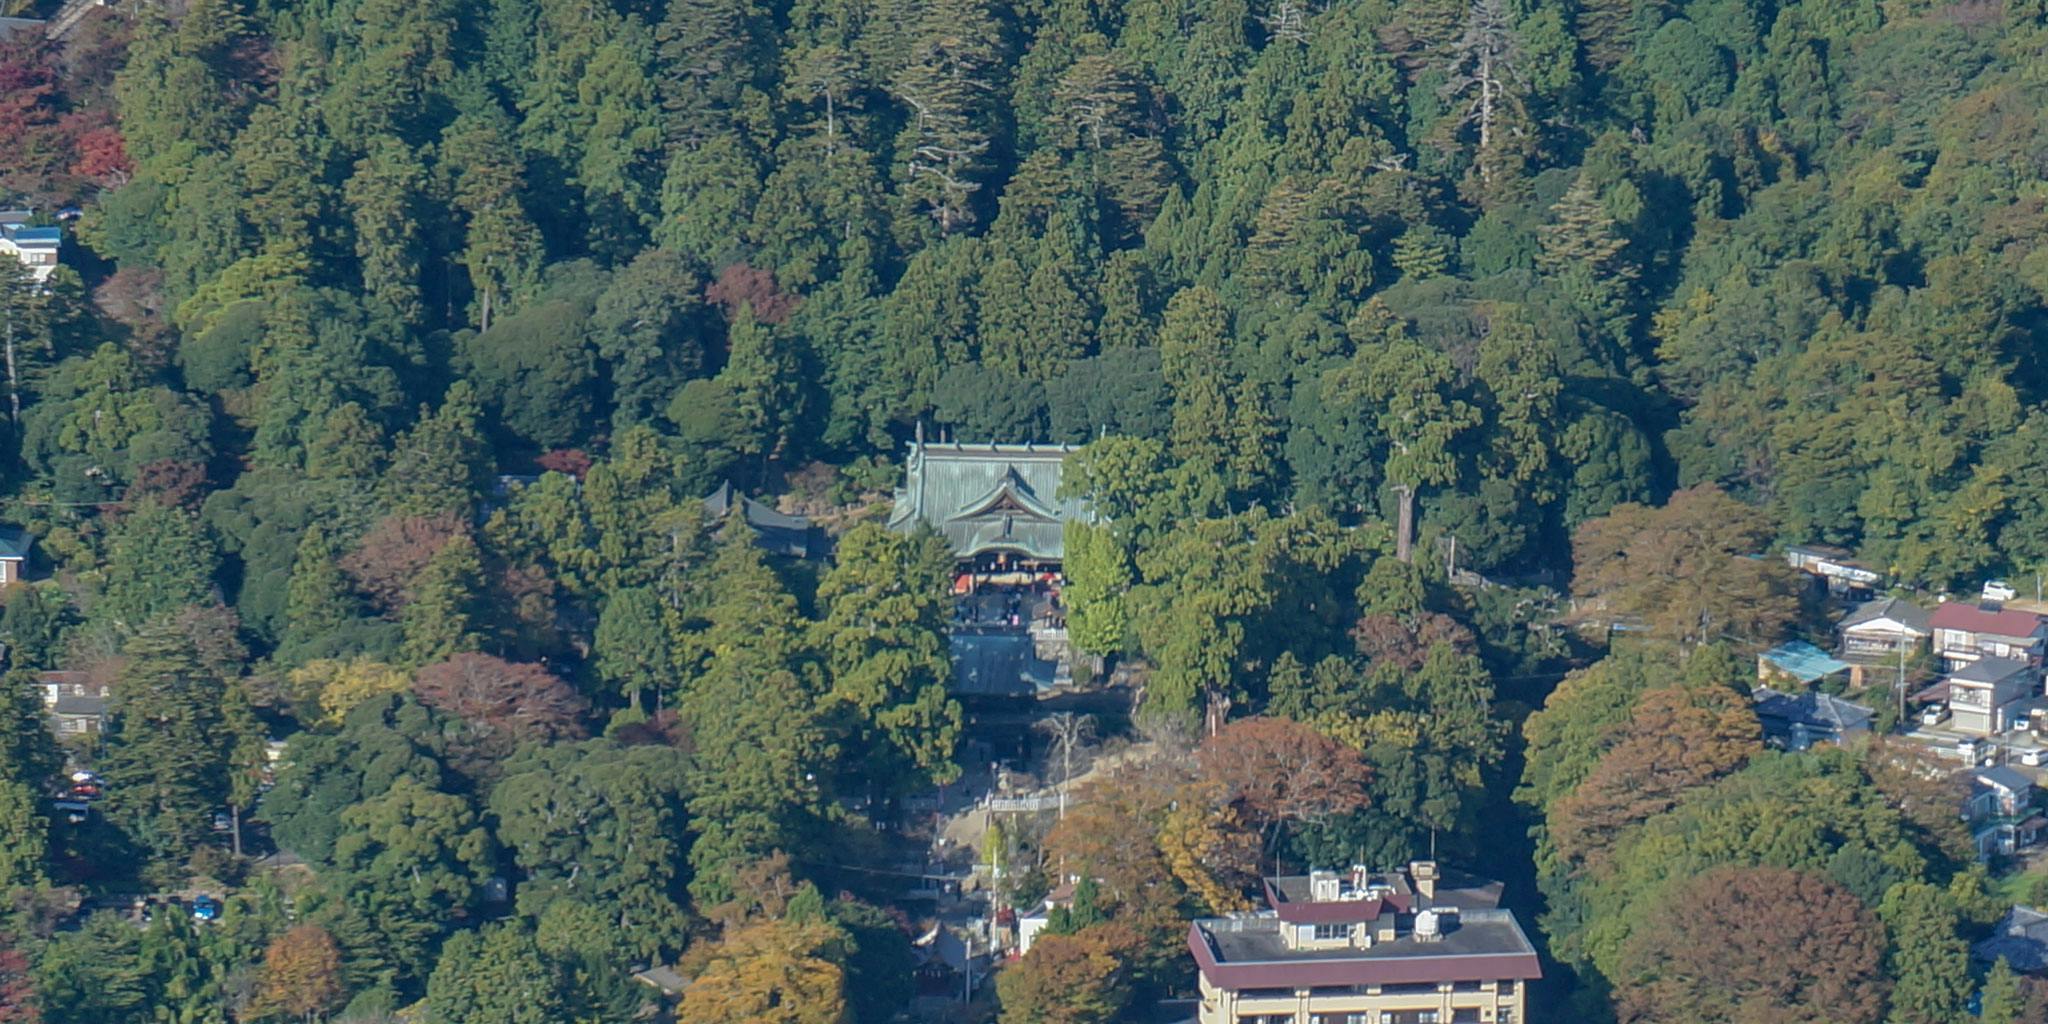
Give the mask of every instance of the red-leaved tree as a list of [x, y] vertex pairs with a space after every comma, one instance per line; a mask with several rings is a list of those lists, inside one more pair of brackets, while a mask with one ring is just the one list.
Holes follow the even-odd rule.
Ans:
[[744, 264], [734, 264], [721, 271], [717, 280], [706, 288], [705, 299], [721, 307], [728, 320], [734, 319], [742, 306], [750, 307], [757, 323], [779, 324], [785, 321], [801, 301], [799, 297], [782, 291], [770, 271], [754, 268]]
[[25, 955], [0, 938], [0, 1024], [40, 1024], [41, 1018], [35, 990], [29, 974], [29, 963]]
[[410, 601], [412, 587], [435, 554], [464, 528], [459, 518], [453, 515], [421, 516], [392, 515], [382, 519], [369, 530], [355, 551], [340, 559], [340, 566], [353, 580], [358, 588], [381, 609], [394, 614]]
[[1197, 754], [1202, 774], [1220, 788], [1225, 800], [1237, 804], [1251, 823], [1265, 830], [1270, 845], [1278, 840], [1286, 824], [1315, 822], [1364, 808], [1370, 800], [1366, 788], [1372, 773], [1358, 751], [1291, 719], [1271, 717], [1252, 717], [1231, 722], [1204, 743]]
[[588, 709], [584, 699], [565, 682], [537, 664], [511, 662], [484, 653], [463, 653], [420, 669], [415, 678], [414, 690], [425, 704], [464, 721], [468, 727], [465, 753], [487, 762], [499, 760], [521, 742], [577, 738], [583, 736], [582, 718]]

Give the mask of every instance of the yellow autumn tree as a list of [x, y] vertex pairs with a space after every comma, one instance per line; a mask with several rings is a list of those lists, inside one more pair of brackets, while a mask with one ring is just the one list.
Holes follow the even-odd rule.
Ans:
[[1234, 805], [1226, 803], [1214, 783], [1198, 782], [1185, 786], [1162, 819], [1157, 837], [1158, 850], [1172, 874], [1217, 915], [1252, 909], [1242, 889], [1257, 875], [1258, 841]]
[[699, 1024], [844, 1024], [849, 1018], [843, 989], [844, 971], [824, 954], [843, 939], [841, 931], [823, 922], [780, 921], [760, 921], [731, 930], [720, 943], [702, 945], [684, 958], [683, 970], [694, 979], [678, 1006], [677, 1019]]
[[308, 695], [320, 707], [321, 721], [327, 724], [337, 724], [356, 706], [373, 698], [406, 690], [410, 684], [409, 676], [402, 670], [366, 657], [351, 660], [319, 659], [290, 671], [287, 678], [293, 693]]

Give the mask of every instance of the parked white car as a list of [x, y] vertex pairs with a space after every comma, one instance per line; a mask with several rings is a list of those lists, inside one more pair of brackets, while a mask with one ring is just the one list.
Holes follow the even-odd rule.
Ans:
[[2018, 592], [2005, 580], [1989, 580], [1982, 585], [1981, 596], [1984, 600], [2009, 601], [2016, 598]]
[[2022, 751], [2019, 756], [2019, 760], [2022, 765], [2028, 767], [2041, 767], [2044, 763], [2048, 763], [2048, 751], [2041, 748], [2031, 748]]

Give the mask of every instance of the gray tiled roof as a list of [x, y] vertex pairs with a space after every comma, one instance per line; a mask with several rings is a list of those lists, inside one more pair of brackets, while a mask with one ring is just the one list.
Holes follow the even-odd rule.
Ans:
[[2048, 913], [2016, 905], [1999, 925], [1995, 935], [1972, 946], [1972, 955], [1982, 961], [1989, 963], [2004, 958], [2014, 970], [2027, 973], [2038, 973], [2048, 970]]
[[946, 539], [958, 557], [967, 557], [986, 552], [1007, 551], [1038, 559], [1057, 560], [1063, 556], [1063, 523], [1068, 520], [1088, 518], [1084, 502], [1057, 497], [1064, 460], [1077, 448], [1065, 445], [928, 443], [913, 442], [907, 457], [905, 486], [897, 491], [889, 524], [892, 529], [908, 532], [921, 523], [929, 525]]
[[772, 552], [807, 559], [812, 553], [812, 525], [807, 518], [784, 514], [756, 500], [737, 494], [729, 480], [702, 501], [706, 514], [715, 519], [725, 519], [737, 501], [745, 522], [755, 533], [757, 546]]
[[2024, 774], [2009, 766], [1999, 765], [1976, 770], [1972, 777], [1979, 782], [2015, 793], [2025, 793], [2033, 788], [2032, 780]]
[[1828, 733], [1841, 737], [1868, 730], [1874, 713], [1870, 708], [1817, 691], [1789, 694], [1761, 687], [1755, 691], [1756, 713], [1768, 728], [1773, 722], [1781, 722], [1786, 729], [1801, 723], [1811, 730]]
[[1985, 656], [1952, 673], [1952, 680], [1974, 683], [1996, 683], [2029, 668], [2026, 663], [2013, 659]]

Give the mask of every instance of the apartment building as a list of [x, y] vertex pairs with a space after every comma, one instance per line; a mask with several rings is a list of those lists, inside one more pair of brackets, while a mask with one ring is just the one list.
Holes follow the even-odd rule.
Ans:
[[1267, 910], [1192, 922], [1188, 942], [1200, 974], [1200, 1024], [1519, 1024], [1526, 1021], [1526, 984], [1540, 976], [1537, 954], [1512, 913], [1500, 906], [1501, 885], [1441, 869], [1433, 862], [1413, 862], [1405, 870], [1374, 872], [1361, 868], [1266, 879]]

